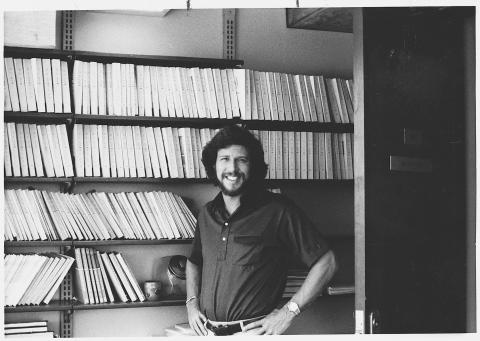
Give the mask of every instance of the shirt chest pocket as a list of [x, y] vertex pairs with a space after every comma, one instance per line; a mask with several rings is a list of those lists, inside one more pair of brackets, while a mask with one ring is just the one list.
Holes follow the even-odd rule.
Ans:
[[262, 235], [238, 235], [233, 237], [233, 246], [231, 254], [232, 256], [232, 263], [239, 265], [249, 265], [254, 264], [260, 261], [263, 248], [264, 248], [264, 241]]

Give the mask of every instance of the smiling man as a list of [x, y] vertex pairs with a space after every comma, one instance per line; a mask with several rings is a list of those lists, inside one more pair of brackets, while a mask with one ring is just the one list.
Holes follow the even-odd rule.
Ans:
[[[295, 317], [318, 296], [336, 271], [335, 257], [318, 230], [295, 204], [284, 196], [266, 191], [264, 180], [267, 169], [261, 144], [249, 131], [234, 125], [221, 129], [203, 149], [202, 160], [208, 176], [222, 191], [200, 211], [191, 255], [187, 263], [187, 306], [189, 325], [199, 335], [268, 334], [282, 334], [290, 325]], [[286, 263], [290, 255], [298, 257], [310, 270], [303, 284], [289, 302], [279, 308], [287, 273]]]

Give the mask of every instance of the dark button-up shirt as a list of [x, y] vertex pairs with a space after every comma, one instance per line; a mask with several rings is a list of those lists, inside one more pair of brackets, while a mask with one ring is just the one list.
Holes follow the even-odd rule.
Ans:
[[281, 195], [262, 191], [255, 193], [247, 193], [242, 196], [240, 207], [230, 216], [226, 210], [221, 192], [200, 211], [190, 261], [201, 267], [201, 281], [200, 308], [210, 319], [220, 321], [230, 321], [251, 318], [270, 313], [277, 305], [282, 295], [286, 279], [286, 263], [290, 252], [299, 258], [308, 268], [329, 250], [324, 239], [301, 210], [292, 201]]

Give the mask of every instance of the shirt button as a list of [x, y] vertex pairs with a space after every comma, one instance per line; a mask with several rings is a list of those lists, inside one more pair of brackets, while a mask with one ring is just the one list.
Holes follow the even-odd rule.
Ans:
[[225, 241], [226, 241], [226, 237], [223, 237], [222, 240]]
[[224, 225], [227, 226], [229, 225], [228, 222], [225, 222]]

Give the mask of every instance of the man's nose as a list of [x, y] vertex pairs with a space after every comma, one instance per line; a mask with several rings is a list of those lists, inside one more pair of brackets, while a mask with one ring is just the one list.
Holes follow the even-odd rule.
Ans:
[[230, 172], [233, 172], [237, 170], [238, 168], [238, 164], [235, 160], [231, 160], [227, 163], [226, 168], [226, 170]]

